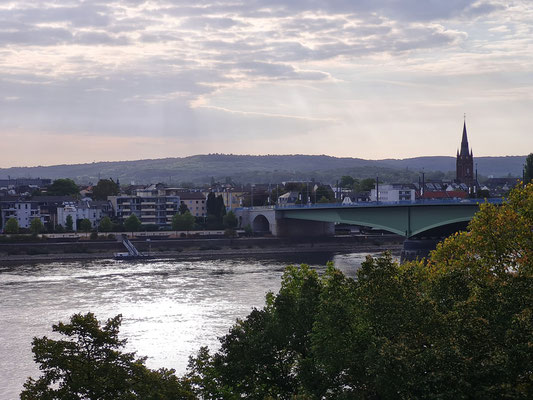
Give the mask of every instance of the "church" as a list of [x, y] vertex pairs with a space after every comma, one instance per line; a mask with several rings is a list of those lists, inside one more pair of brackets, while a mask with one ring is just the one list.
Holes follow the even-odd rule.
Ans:
[[469, 150], [468, 138], [467, 137], [466, 120], [464, 123], [460, 150], [457, 150], [456, 169], [456, 182], [465, 184], [470, 189], [475, 186], [476, 180], [474, 176], [474, 172], [473, 153], [471, 149]]

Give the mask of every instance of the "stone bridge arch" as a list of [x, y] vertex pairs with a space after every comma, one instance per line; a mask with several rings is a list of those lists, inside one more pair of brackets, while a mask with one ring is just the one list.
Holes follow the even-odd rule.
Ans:
[[251, 225], [252, 227], [252, 231], [255, 233], [268, 233], [272, 231], [271, 225], [270, 222], [266, 216], [262, 214], [259, 214], [254, 217]]

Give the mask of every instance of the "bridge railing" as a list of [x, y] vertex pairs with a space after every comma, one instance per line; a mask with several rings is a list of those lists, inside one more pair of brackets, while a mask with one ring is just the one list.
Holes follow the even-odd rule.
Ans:
[[239, 207], [234, 210], [252, 210], [256, 211], [267, 210], [307, 209], [335, 208], [370, 207], [385, 207], [396, 206], [419, 205], [440, 205], [481, 204], [486, 202], [493, 204], [500, 204], [505, 200], [501, 198], [488, 198], [484, 199], [421, 199], [414, 201], [380, 201], [358, 202], [345, 204], [341, 203], [292, 204], [288, 205], [277, 205], [250, 207]]
[[481, 204], [485, 202], [493, 204], [501, 204], [504, 199], [498, 198], [489, 198], [487, 199], [464, 199], [460, 200], [450, 199], [441, 199], [437, 200], [427, 199], [412, 201], [381, 201], [359, 202], [347, 204], [339, 203], [296, 204], [288, 205], [279, 205], [274, 207], [275, 210], [319, 208], [340, 208], [363, 207], [379, 207], [418, 205], [433, 205]]

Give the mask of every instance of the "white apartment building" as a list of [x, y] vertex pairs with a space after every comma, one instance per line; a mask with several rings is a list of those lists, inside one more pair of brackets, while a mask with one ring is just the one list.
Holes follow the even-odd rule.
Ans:
[[17, 221], [20, 228], [29, 228], [33, 219], [38, 217], [44, 224], [44, 222], [40, 215], [39, 208], [35, 202], [27, 201], [13, 201], [15, 202], [4, 203], [1, 210], [2, 220], [2, 231], [6, 223], [10, 218], [15, 218]]
[[379, 198], [375, 187], [372, 189], [370, 195], [370, 200], [373, 201], [391, 202], [408, 201], [413, 202], [416, 200], [415, 193], [415, 189], [409, 185], [399, 184], [384, 184], [378, 186], [379, 194]]

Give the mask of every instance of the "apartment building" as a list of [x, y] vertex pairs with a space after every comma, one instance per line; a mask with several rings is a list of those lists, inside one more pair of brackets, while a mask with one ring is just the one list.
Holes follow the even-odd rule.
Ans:
[[140, 189], [136, 190], [134, 195], [109, 196], [108, 199], [111, 203], [116, 216], [120, 219], [124, 220], [134, 213], [138, 217], [143, 225], [152, 225], [167, 226], [171, 224], [172, 218], [178, 211], [180, 203], [180, 195], [165, 195], [160, 189], [152, 188]]

